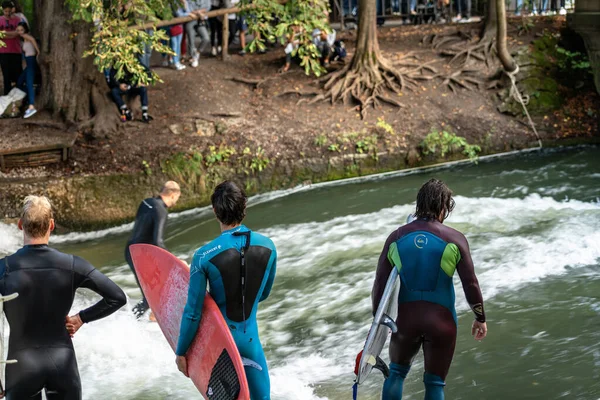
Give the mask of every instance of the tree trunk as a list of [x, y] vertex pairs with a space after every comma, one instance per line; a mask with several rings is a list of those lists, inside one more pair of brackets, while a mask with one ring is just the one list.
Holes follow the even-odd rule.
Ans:
[[376, 0], [359, 0], [359, 8], [358, 33], [355, 53], [352, 62], [352, 69], [354, 69], [360, 64], [376, 63], [380, 53], [377, 36], [377, 26], [376, 22], [377, 14]]
[[489, 0], [487, 4], [486, 15], [485, 19], [480, 36], [481, 40], [492, 40], [496, 37], [497, 31], [498, 20], [497, 13], [496, 0]]
[[71, 14], [62, 0], [35, 0], [34, 6], [36, 26], [40, 36], [40, 67], [42, 75], [42, 86], [38, 105], [51, 112], [54, 118], [63, 120], [72, 125], [93, 127], [94, 134], [108, 134], [117, 130], [118, 114], [114, 105], [108, 96], [108, 87], [104, 78], [93, 63], [93, 57], [83, 58], [83, 54], [90, 44], [92, 33], [90, 24], [79, 21], [70, 23]]
[[496, 7], [490, 6], [490, 8], [496, 8], [497, 12], [497, 48], [498, 56], [505, 70], [509, 73], [515, 72], [517, 69], [517, 65], [508, 51], [507, 46], [507, 26], [506, 9], [504, 0], [495, 0]]
[[[384, 57], [380, 50], [377, 37], [377, 26], [376, 21], [377, 15], [376, 0], [359, 0], [358, 32], [355, 52], [351, 61], [344, 68], [323, 77], [325, 93], [315, 97], [311, 103], [327, 99], [334, 103], [338, 101], [345, 103], [350, 98], [354, 99], [360, 106], [361, 116], [365, 118], [368, 106], [378, 106], [383, 102], [400, 108], [402, 104], [395, 99], [387, 96], [387, 90], [397, 94], [407, 87], [415, 88], [416, 84], [412, 78], [406, 76]], [[416, 73], [417, 70], [408, 71]]]

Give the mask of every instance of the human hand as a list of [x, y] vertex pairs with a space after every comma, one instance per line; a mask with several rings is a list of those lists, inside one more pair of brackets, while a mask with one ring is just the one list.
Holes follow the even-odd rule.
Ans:
[[121, 83], [119, 86], [120, 90], [124, 92], [126, 92], [128, 89], [128, 85], [124, 83]]
[[67, 316], [66, 319], [66, 328], [72, 338], [79, 329], [80, 329], [83, 324], [83, 322], [80, 317], [78, 313], [74, 316], [70, 316], [72, 317]]
[[187, 362], [185, 356], [176, 356], [176, 364], [178, 368], [179, 371], [183, 373], [186, 377], [189, 377], [187, 369]]
[[480, 322], [476, 320], [473, 322], [472, 329], [472, 335], [474, 336], [475, 340], [482, 340], [486, 337], [487, 333], [487, 324], [484, 322]]

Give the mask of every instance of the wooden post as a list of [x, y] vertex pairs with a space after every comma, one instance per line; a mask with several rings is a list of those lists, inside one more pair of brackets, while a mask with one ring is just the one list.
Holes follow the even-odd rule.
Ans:
[[222, 34], [223, 38], [222, 39], [222, 60], [225, 61], [229, 59], [230, 57], [228, 52], [229, 32], [229, 23], [228, 14], [224, 14], [223, 18], [222, 27], [223, 25]]

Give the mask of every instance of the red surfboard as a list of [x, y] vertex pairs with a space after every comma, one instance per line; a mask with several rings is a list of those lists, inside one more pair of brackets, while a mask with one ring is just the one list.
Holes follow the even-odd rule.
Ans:
[[[189, 377], [206, 400], [250, 400], [249, 390], [242, 360], [226, 323], [218, 307], [208, 292], [204, 302], [199, 330], [186, 355]], [[187, 299], [189, 280], [189, 268], [187, 264], [167, 251], [156, 246], [144, 244], [135, 244], [130, 246], [131, 255], [142, 289], [162, 331], [174, 351], [178, 341], [182, 316]]]

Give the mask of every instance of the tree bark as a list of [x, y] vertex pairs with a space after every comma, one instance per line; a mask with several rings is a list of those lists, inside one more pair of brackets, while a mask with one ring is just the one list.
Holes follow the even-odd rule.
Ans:
[[490, 8], [496, 8], [497, 14], [497, 48], [498, 56], [505, 70], [509, 73], [515, 72], [517, 70], [517, 66], [514, 60], [508, 51], [507, 46], [507, 26], [506, 9], [504, 0], [496, 0], [495, 2], [496, 7], [490, 6]]
[[359, 8], [358, 33], [355, 53], [352, 61], [352, 65], [351, 69], [355, 69], [360, 65], [364, 64], [377, 63], [377, 59], [380, 55], [380, 51], [377, 36], [377, 26], [376, 21], [377, 15], [376, 0], [359, 0]]
[[117, 130], [118, 114], [114, 105], [108, 96], [108, 87], [102, 74], [93, 63], [93, 57], [83, 58], [83, 53], [88, 48], [92, 36], [91, 25], [81, 21], [71, 22], [71, 14], [62, 0], [35, 0], [34, 6], [36, 23], [40, 38], [40, 67], [42, 75], [42, 86], [38, 105], [51, 112], [53, 117], [78, 126], [82, 123], [92, 128], [95, 134], [108, 134]]
[[481, 40], [488, 39], [492, 40], [496, 37], [497, 31], [498, 18], [497, 9], [495, 2], [497, 0], [489, 0], [487, 4], [486, 15], [482, 28], [480, 36]]

